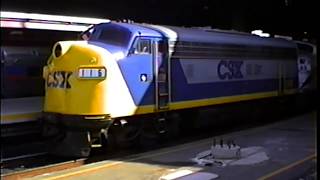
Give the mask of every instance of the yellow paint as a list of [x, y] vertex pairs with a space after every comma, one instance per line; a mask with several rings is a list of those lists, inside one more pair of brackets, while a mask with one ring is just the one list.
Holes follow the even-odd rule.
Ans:
[[68, 173], [55, 176], [46, 178], [43, 178], [47, 180], [52, 180], [61, 179], [73, 176], [79, 175], [84, 173], [88, 173], [94, 171], [100, 170], [104, 168], [108, 168], [114, 166], [122, 164], [124, 162], [118, 161], [119, 162], [115, 162], [106, 164], [103, 165], [90, 168], [76, 171]]
[[278, 91], [272, 91], [270, 92], [256, 93], [240, 95], [232, 96], [222, 97], [207, 99], [199, 100], [187, 101], [171, 103], [169, 107], [170, 107], [170, 110], [175, 110], [180, 109], [197, 107], [213, 105], [218, 104], [228, 103], [242, 101], [246, 100], [250, 100], [262, 98], [273, 97], [278, 95]]
[[16, 114], [5, 115], [1, 115], [1, 124], [11, 122], [9, 123], [13, 122], [17, 122], [31, 120], [35, 120], [42, 114], [39, 112], [35, 112], [33, 113]]
[[305, 158], [295, 162], [273, 172], [271, 172], [271, 173], [259, 178], [258, 180], [264, 180], [269, 179], [289, 169], [299, 165], [303, 163], [312, 159], [315, 159], [316, 157], [316, 155], [314, 154], [311, 155]]
[[133, 113], [136, 114], [146, 114], [155, 112], [155, 106], [153, 105], [146, 105], [144, 106], [138, 106], [135, 112]]
[[[262, 98], [273, 97], [278, 95], [278, 91], [272, 91], [270, 92], [256, 93], [240, 95], [232, 96], [222, 97], [207, 99], [196, 100], [188, 101], [176, 102], [170, 103], [169, 108], [169, 110], [177, 110], [181, 109], [198, 107], [214, 105], [219, 104], [229, 103], [241, 101], [257, 99]], [[132, 115], [142, 114], [153, 113], [155, 110], [155, 106], [151, 105], [146, 105], [148, 106], [138, 106], [136, 112], [135, 110], [134, 114], [129, 114]]]
[[[69, 41], [67, 42], [59, 42], [62, 46], [63, 55], [59, 57], [50, 56], [49, 64], [45, 67], [43, 76], [48, 80], [48, 74], [57, 71], [63, 71], [72, 72], [69, 81], [71, 89], [46, 87], [45, 101], [44, 106], [44, 111], [64, 114], [77, 115], [103, 115], [107, 114], [113, 117], [117, 117], [133, 115], [137, 108], [134, 103], [117, 63], [113, 56], [105, 49], [92, 45], [88, 44], [84, 41]], [[106, 79], [82, 79], [78, 78], [78, 69], [81, 67], [87, 67], [89, 68], [102, 67], [106, 68]]]

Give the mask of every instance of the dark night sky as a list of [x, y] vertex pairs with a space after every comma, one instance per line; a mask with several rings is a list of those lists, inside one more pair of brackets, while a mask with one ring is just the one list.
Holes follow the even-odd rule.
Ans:
[[316, 15], [316, 0], [186, 0], [182, 1], [166, 0], [93, 0], [53, 0], [49, 1], [41, 0], [1, 0], [1, 10], [12, 11], [19, 11], [41, 13], [86, 16], [107, 18], [112, 20], [125, 19], [130, 19], [139, 22], [144, 22], [156, 24], [178, 25], [189, 26], [210, 26], [214, 28], [227, 29], [234, 29], [244, 31], [250, 31], [254, 29], [261, 29], [272, 34], [293, 35], [297, 37], [314, 37], [316, 34], [316, 23], [320, 23]]

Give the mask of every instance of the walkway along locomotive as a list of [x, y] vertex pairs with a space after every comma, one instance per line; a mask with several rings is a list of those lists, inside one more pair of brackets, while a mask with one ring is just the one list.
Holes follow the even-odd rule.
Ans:
[[[156, 128], [159, 133], [174, 133], [176, 129], [176, 123], [173, 119], [185, 112], [205, 107], [252, 100], [265, 99], [295, 94], [298, 90], [297, 51], [297, 46], [294, 42], [278, 38], [264, 38], [244, 33], [218, 31], [195, 28], [188, 28], [142, 24], [112, 22], [97, 24], [83, 33], [83, 40], [77, 41], [65, 41], [57, 42], [53, 48], [52, 54], [43, 70], [43, 76], [46, 82], [46, 87], [44, 111], [44, 135], [54, 139], [52, 151], [61, 155], [88, 156], [92, 146], [100, 146], [102, 137], [117, 144], [124, 142], [134, 142], [144, 132], [148, 132], [153, 124], [157, 124]], [[180, 119], [179, 123], [189, 123]]]

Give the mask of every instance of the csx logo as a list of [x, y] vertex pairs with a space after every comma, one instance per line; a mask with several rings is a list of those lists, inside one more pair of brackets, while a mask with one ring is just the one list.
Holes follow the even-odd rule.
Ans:
[[218, 69], [217, 70], [219, 79], [223, 79], [221, 80], [228, 79], [239, 79], [243, 78], [243, 75], [241, 71], [241, 66], [243, 65], [243, 61], [221, 60], [218, 65]]
[[72, 72], [61, 71], [57, 71], [48, 74], [47, 83], [47, 87], [56, 88], [63, 88], [67, 89], [71, 88], [71, 86], [68, 80], [69, 80], [70, 76], [71, 76]]

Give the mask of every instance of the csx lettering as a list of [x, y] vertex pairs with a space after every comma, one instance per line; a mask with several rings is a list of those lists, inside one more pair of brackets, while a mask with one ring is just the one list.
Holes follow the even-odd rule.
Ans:
[[58, 71], [51, 73], [48, 74], [47, 81], [47, 87], [56, 88], [63, 88], [67, 89], [71, 88], [71, 86], [68, 80], [69, 80], [70, 76], [71, 76], [72, 72]]
[[243, 75], [241, 71], [241, 66], [243, 65], [243, 61], [235, 61], [229, 60], [231, 61], [225, 60], [221, 60], [218, 65], [218, 70], [217, 68], [218, 76], [219, 78], [224, 80], [225, 79], [238, 79], [243, 78]]

